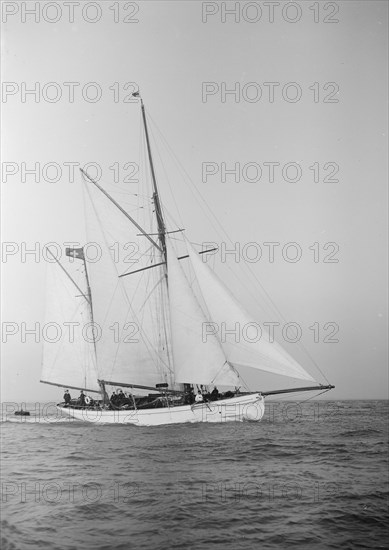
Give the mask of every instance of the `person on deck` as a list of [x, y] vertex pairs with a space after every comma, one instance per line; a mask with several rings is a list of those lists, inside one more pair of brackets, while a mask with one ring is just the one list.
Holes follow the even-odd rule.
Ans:
[[219, 392], [216, 386], [215, 386], [212, 392], [211, 393], [211, 398], [214, 402], [215, 401], [219, 399]]
[[71, 396], [69, 392], [69, 390], [66, 390], [63, 397], [65, 404], [65, 405], [69, 405], [71, 400]]
[[192, 404], [195, 402], [195, 397], [192, 386], [190, 387], [188, 391], [185, 394], [184, 399], [184, 403], [187, 404], [191, 405]]
[[84, 390], [81, 390], [80, 395], [78, 400], [78, 404], [82, 406], [85, 406], [86, 404], [85, 399], [85, 395], [83, 391]]
[[196, 396], [195, 397], [195, 401], [196, 403], [203, 402], [203, 396], [200, 390], [198, 390], [198, 392]]
[[117, 403], [118, 405], [122, 405], [124, 400], [125, 400], [125, 397], [123, 392], [120, 388], [117, 398]]

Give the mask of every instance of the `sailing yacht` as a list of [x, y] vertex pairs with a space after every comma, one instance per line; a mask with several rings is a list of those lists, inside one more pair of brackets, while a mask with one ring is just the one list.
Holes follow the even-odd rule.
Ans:
[[[227, 322], [243, 327], [256, 322], [204, 260], [211, 249], [197, 251], [186, 236], [185, 228], [168, 227], [157, 184], [145, 107], [138, 91], [133, 96], [139, 98], [147, 164], [151, 193], [145, 196], [137, 194], [138, 206], [136, 213], [125, 207], [85, 171], [81, 170], [84, 190], [86, 228], [88, 243], [82, 248], [66, 248], [67, 263], [62, 261], [48, 248], [52, 261], [48, 265], [46, 320], [65, 329], [57, 340], [44, 343], [41, 382], [84, 392], [82, 398], [57, 404], [58, 409], [73, 418], [94, 423], [117, 423], [147, 426], [183, 423], [239, 421], [261, 421], [265, 408], [265, 398], [269, 395], [296, 391], [329, 390], [335, 386], [320, 384], [278, 343], [265, 338], [255, 341], [222, 339], [217, 328]], [[240, 370], [244, 368], [311, 382], [303, 387], [259, 392], [241, 391], [245, 386]], [[92, 261], [86, 257], [92, 245], [97, 253]], [[108, 394], [121, 389], [120, 398]]]

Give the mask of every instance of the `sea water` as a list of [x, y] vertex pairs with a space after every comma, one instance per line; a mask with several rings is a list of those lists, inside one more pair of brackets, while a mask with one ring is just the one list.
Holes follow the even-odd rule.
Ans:
[[265, 416], [260, 423], [190, 424], [144, 428], [119, 425], [96, 425], [63, 418], [51, 404], [26, 404], [32, 416], [20, 417], [13, 415], [20, 404], [2, 403], [2, 550], [48, 549], [52, 550], [199, 549], [328, 549], [387, 548], [388, 536], [388, 401], [322, 401], [286, 402], [267, 402]]

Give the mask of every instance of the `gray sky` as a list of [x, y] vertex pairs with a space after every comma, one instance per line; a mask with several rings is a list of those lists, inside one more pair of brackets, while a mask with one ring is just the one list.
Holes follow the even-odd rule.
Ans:
[[[222, 3], [143, 1], [129, 4], [100, 1], [101, 19], [94, 23], [83, 20], [81, 6], [75, 7], [73, 23], [61, 1], [58, 13], [40, 1], [39, 22], [23, 11], [35, 2], [3, 2], [3, 81], [8, 82], [3, 103], [3, 147], [2, 228], [3, 241], [15, 244], [15, 253], [3, 259], [2, 323], [44, 323], [46, 261], [22, 256], [23, 247], [84, 239], [81, 183], [77, 171], [71, 183], [66, 163], [99, 162], [107, 189], [120, 192], [109, 166], [139, 161], [139, 106], [123, 101], [133, 89], [125, 83], [136, 83], [140, 88], [149, 113], [204, 198], [234, 242], [244, 245], [253, 241], [262, 247], [263, 258], [249, 265], [287, 321], [297, 322], [302, 328], [304, 346], [336, 388], [330, 398], [387, 398], [386, 242], [387, 117], [387, 2], [339, 2], [319, 3], [319, 12], [309, 8], [315, 3], [300, 1], [287, 11], [275, 6], [273, 24], [265, 4], [259, 1], [263, 17], [254, 23], [256, 13], [241, 1], [239, 16], [222, 14]], [[42, 343], [29, 336], [23, 344], [20, 332], [9, 337], [2, 351], [2, 400], [56, 400], [62, 390], [39, 384]], [[159, 139], [155, 155], [161, 194], [167, 208], [176, 216], [175, 201], [193, 242], [221, 240], [191, 197], [187, 184], [170, 161], [163, 156], [172, 191], [167, 184], [157, 153], [165, 154]], [[237, 281], [246, 258], [231, 262], [232, 274], [223, 263], [219, 269], [253, 315], [262, 315], [249, 296], [250, 279]], [[302, 251], [302, 260], [294, 263], [284, 260], [280, 251], [285, 243], [297, 242]], [[329, 321], [339, 326], [338, 343], [325, 343], [323, 328]], [[292, 161], [301, 168], [301, 179], [293, 184], [293, 167], [283, 178], [281, 168]], [[45, 170], [46, 163], [57, 163], [63, 171], [58, 183], [48, 181], [54, 174]], [[239, 182], [230, 175], [221, 181], [222, 162], [229, 169], [239, 162]], [[39, 162], [38, 183], [31, 174], [22, 181], [23, 162], [29, 168]], [[202, 163], [212, 163], [217, 173], [202, 181]], [[242, 168], [248, 163], [263, 169], [261, 180], [252, 182], [254, 172]], [[279, 242], [273, 263], [268, 260], [266, 242]], [[81, 90], [93, 97], [95, 82], [103, 97], [95, 103], [83, 98]], [[268, 180], [268, 162], [278, 162], [274, 183]], [[22, 94], [39, 82], [38, 97]], [[319, 343], [313, 342], [313, 323], [320, 327]], [[92, 21], [97, 12], [92, 5], [83, 16]], [[340, 167], [333, 181], [323, 181], [335, 167]], [[215, 93], [201, 96], [204, 81]], [[69, 82], [74, 82], [74, 102], [69, 102]], [[322, 261], [333, 250], [337, 264]], [[224, 88], [238, 90], [222, 101]], [[274, 83], [274, 101], [269, 101], [269, 83]], [[62, 95], [57, 102], [49, 102], [59, 90]], [[320, 253], [318, 263], [313, 260], [316, 245]], [[302, 95], [299, 101], [293, 102], [295, 90]], [[139, 22], [124, 23], [126, 16]], [[263, 97], [253, 101], [260, 88]], [[318, 168], [319, 183], [313, 182]], [[152, 125], [152, 136], [159, 137]]]

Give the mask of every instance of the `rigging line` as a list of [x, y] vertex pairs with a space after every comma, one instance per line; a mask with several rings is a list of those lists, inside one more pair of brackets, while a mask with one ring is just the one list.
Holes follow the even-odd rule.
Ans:
[[[119, 351], [119, 350], [121, 343], [121, 336], [122, 336], [125, 329], [125, 326], [127, 322], [130, 311], [130, 308], [128, 308], [126, 314], [125, 321], [123, 324], [118, 341], [117, 343], [115, 356], [114, 359], [111, 370], [111, 375], [113, 374], [113, 370], [117, 364], [117, 358]], [[118, 278], [117, 286], [119, 286], [120, 281]]]
[[[139, 111], [139, 156], [140, 172], [142, 175], [142, 183], [138, 185], [138, 190], [142, 190], [143, 198], [147, 196], [147, 203], [150, 209], [153, 204], [152, 193], [152, 186], [150, 182], [151, 177], [150, 170], [151, 170], [147, 159], [146, 145], [145, 140], [143, 123], [143, 119], [140, 109]], [[142, 220], [144, 224], [146, 224], [148, 229], [151, 229], [154, 221], [155, 223], [154, 217], [149, 216], [147, 211], [143, 209], [142, 216]], [[141, 195], [139, 195], [138, 200], [140, 202]]]
[[156, 175], [151, 148], [146, 113], [144, 104], [142, 98], [140, 97], [141, 110], [145, 137], [150, 168], [153, 190], [153, 199], [155, 207], [155, 213], [158, 227], [159, 237], [159, 241], [162, 247], [164, 260], [166, 260], [165, 231], [166, 232], [163, 210], [160, 202], [158, 186], [157, 187]]
[[[161, 138], [175, 161], [178, 167], [183, 173], [186, 177], [187, 181], [192, 185], [188, 186], [193, 195], [196, 196], [192, 189], [194, 189], [212, 217], [211, 219], [208, 215], [204, 212], [209, 221], [216, 231], [221, 237], [220, 232], [213, 221], [212, 223], [212, 218], [213, 219], [228, 239], [232, 244], [233, 242], [231, 238], [230, 238], [222, 224], [219, 221], [213, 212], [197, 187], [176, 155], [161, 131], [158, 127], [154, 121], [152, 121]], [[250, 273], [255, 279], [258, 284], [259, 284], [273, 306], [276, 310], [276, 307], [270, 296], [266, 292], [266, 291], [260, 282], [254, 274], [250, 270]], [[257, 302], [257, 299], [253, 293], [252, 295]]]
[[[174, 226], [178, 230], [181, 228], [185, 228], [185, 224], [184, 224], [182, 219], [180, 217], [180, 222], [182, 222], [181, 224], [177, 223], [173, 215], [166, 206], [164, 203], [164, 211], [166, 215], [166, 216], [169, 220], [172, 227]], [[181, 229], [181, 231], [185, 231], [185, 229]], [[172, 232], [171, 230], [170, 233]]]
[[[85, 185], [85, 188], [88, 194], [89, 198], [91, 204], [97, 220], [107, 250], [110, 250], [110, 247], [105, 235], [106, 235], [103, 225], [103, 223], [98, 212], [91, 195], [88, 186]], [[105, 323], [110, 307], [111, 307], [113, 298], [116, 293], [120, 281], [117, 266], [112, 257], [109, 251], [107, 255], [113, 265], [115, 270], [118, 277], [118, 281], [117, 282], [111, 298], [111, 303], [110, 301], [109, 307], [106, 313], [106, 317], [104, 319], [104, 323]], [[140, 278], [137, 285], [136, 290], [137, 290], [141, 282], [141, 278]]]
[[[156, 362], [152, 352], [156, 355], [156, 351], [153, 346], [151, 342], [148, 338], [146, 333], [142, 327], [142, 322], [144, 318], [144, 312], [142, 312], [142, 321], [138, 316], [133, 309], [128, 296], [126, 290], [122, 288], [124, 291], [126, 301], [128, 306], [126, 316], [126, 321], [130, 313], [135, 321], [141, 337], [146, 348], [152, 361], [157, 368], [159, 364]], [[115, 360], [111, 370], [111, 375], [116, 364], [117, 356], [121, 343], [119, 338], [117, 349], [117, 353], [115, 355]], [[120, 281], [119, 279], [118, 285]]]
[[[107, 318], [112, 306], [113, 300], [117, 292], [119, 285], [122, 291], [124, 290], [125, 298], [134, 318], [138, 321], [138, 326], [144, 343], [154, 364], [158, 367], [158, 364], [153, 356], [151, 350], [157, 355], [156, 351], [152, 345], [148, 340], [147, 336], [143, 329], [142, 329], [136, 314], [131, 306], [129, 298], [126, 289], [120, 285], [120, 279], [118, 279], [113, 293], [111, 297], [110, 303], [105, 315], [103, 323], [106, 324]], [[102, 226], [102, 222], [96, 208], [91, 196], [89, 188], [86, 184], [85, 187], [89, 197], [91, 203], [107, 248], [109, 248], [108, 244], [105, 237], [105, 233]], [[116, 351], [114, 362], [111, 369], [111, 374], [113, 369], [117, 363], [117, 356], [119, 352], [120, 343], [119, 341]], [[139, 280], [136, 289], [136, 291], [139, 286], [143, 277], [143, 275]], [[111, 256], [109, 253], [109, 258], [113, 261]], [[114, 265], [117, 274], [117, 269], [116, 265]], [[162, 361], [163, 365], [165, 363]]]
[[150, 238], [146, 231], [144, 231], [142, 227], [117, 203], [114, 198], [109, 195], [110, 194], [94, 180], [81, 168], [79, 169], [85, 177], [87, 179], [97, 187], [126, 217], [128, 219], [134, 224], [137, 229], [143, 233], [146, 237], [157, 249], [161, 250], [158, 244], [154, 242], [154, 240]]
[[[297, 340], [297, 345], [303, 351], [326, 381], [328, 383], [330, 382], [325, 375], [311, 355], [301, 340]], [[274, 309], [281, 320], [285, 324], [287, 324], [287, 321], [277, 307], [273, 304]], [[239, 279], [236, 274], [228, 263], [225, 264], [227, 268], [233, 276]], [[289, 328], [294, 332], [295, 336], [298, 336], [297, 329], [293, 326]], [[257, 303], [262, 310], [262, 305]], [[283, 349], [281, 345], [279, 346]]]
[[[112, 188], [112, 191], [115, 191], [115, 193], [121, 194], [127, 197], [129, 202], [129, 197], [135, 197], [138, 202], [140, 197], [141, 198], [148, 200], [144, 204], [145, 207], [151, 198], [147, 195], [145, 195], [138, 193], [133, 193], [129, 191], [121, 190], [120, 189], [116, 184], [115, 188], [112, 184], [107, 184], [107, 189]], [[137, 182], [134, 181], [133, 183], [139, 183], [139, 181]], [[132, 204], [128, 202], [127, 202], [127, 204]]]
[[126, 274], [127, 274], [128, 270], [132, 268], [133, 267], [135, 263], [140, 263], [143, 257], [147, 256], [148, 254], [150, 259], [151, 258], [153, 257], [151, 253], [150, 256], [149, 253], [151, 249], [152, 251], [152, 246], [151, 246], [145, 250], [140, 256], [138, 260], [135, 261], [130, 265], [128, 267], [124, 272], [119, 275], [120, 278]]
[[[186, 176], [193, 187], [217, 224], [229, 241], [233, 245], [233, 241], [212, 211], [204, 198], [177, 157], [164, 136], [156, 124], [149, 115], [156, 129], [179, 167]], [[281, 320], [286, 324], [286, 320], [262, 284], [249, 265], [244, 264], [248, 272], [260, 287]], [[327, 378], [316, 362], [306, 348], [302, 342], [298, 342], [299, 347], [304, 351], [312, 363], [327, 382], [328, 384], [329, 382]], [[249, 290], [249, 294], [254, 297], [255, 303], [260, 305], [256, 296]], [[233, 275], [241, 282], [235, 272], [227, 265]], [[210, 220], [213, 227], [217, 230], [214, 223]], [[193, 192], [190, 186], [192, 192]]]
[[[194, 189], [198, 195], [212, 217], [212, 219], [204, 212], [211, 224], [219, 235], [221, 236], [220, 232], [217, 228], [215, 224], [212, 220], [213, 219], [230, 242], [233, 244], [233, 242], [222, 225], [217, 218], [196, 186], [191, 178], [172, 149], [164, 136], [155, 123], [154, 124], [166, 146], [170, 152], [176, 162], [177, 166], [180, 168], [187, 179], [187, 181], [192, 185], [188, 186], [193, 195], [196, 196], [192, 189]], [[256, 281], [260, 286], [272, 305], [276, 310], [276, 307], [270, 296], [267, 293], [263, 286], [254, 274], [250, 270], [250, 274], [254, 277]], [[253, 297], [258, 304], [257, 299], [255, 295], [250, 293]], [[249, 270], [249, 266], [244, 266], [247, 267]]]
[[139, 210], [146, 208], [147, 205], [143, 206], [136, 206], [133, 204], [127, 203], [126, 204], [124, 200], [123, 203], [127, 208], [126, 212], [127, 211], [130, 215], [131, 214], [134, 212], [139, 212]]
[[[103, 326], [106, 326], [106, 323], [108, 315], [111, 310], [112, 304], [118, 288], [119, 286], [120, 280], [118, 280], [115, 288], [113, 293], [112, 294], [110, 302], [108, 307], [106, 313], [103, 323]], [[117, 358], [119, 351], [120, 343], [120, 339], [119, 337], [117, 344], [115, 353], [112, 364], [111, 371], [111, 375], [113, 372], [114, 367], [117, 365]], [[124, 328], [125, 323], [124, 323], [122, 329], [123, 332]], [[127, 315], [126, 318], [127, 320]]]
[[[126, 190], [122, 187], [120, 187], [121, 182], [120, 181], [115, 184], [106, 183], [106, 190], [109, 192], [113, 192], [116, 194], [120, 194], [127, 198], [125, 200], [126, 204], [127, 204], [135, 206], [135, 204], [131, 203], [130, 200], [136, 197], [138, 201], [138, 199], [137, 194]], [[135, 181], [131, 183], [136, 183]]]
[[237, 377], [239, 380], [240, 378], [240, 376], [236, 369], [233, 367], [227, 359], [226, 358], [223, 364], [210, 382], [209, 385], [216, 385], [215, 382], [215, 380], [219, 374], [223, 371], [225, 365], [227, 364], [228, 366], [234, 373]]
[[[279, 401], [284, 399], [283, 396], [287, 394], [289, 390], [285, 390], [285, 392], [282, 392], [282, 395], [276, 394], [271, 396], [270, 400], [273, 401]], [[305, 400], [304, 400], [300, 402], [305, 402], [331, 390], [333, 388], [328, 388], [330, 389], [325, 389], [318, 394], [316, 394]], [[291, 393], [294, 393], [295, 396], [298, 397], [304, 394], [306, 392], [300, 391], [302, 392], [296, 392], [292, 391]], [[262, 395], [267, 393], [266, 391], [258, 392], [263, 394]], [[307, 391], [317, 391], [313, 389], [309, 390]], [[290, 388], [291, 391], [294, 388]], [[267, 400], [267, 396], [265, 395], [265, 396]]]
[[170, 350], [171, 344], [171, 336], [172, 332], [170, 314], [169, 303], [168, 288], [166, 283], [165, 286], [161, 287], [161, 294], [162, 300], [165, 304], [165, 307], [162, 312], [163, 321], [162, 325], [163, 325], [164, 334], [166, 346], [166, 353], [169, 366], [171, 372], [171, 376], [170, 381], [173, 386], [175, 381], [175, 376], [174, 361]]
[[[178, 262], [178, 266], [181, 270], [182, 274], [188, 285], [193, 295], [194, 299], [197, 304], [202, 315], [205, 320], [206, 321], [211, 318], [207, 305], [200, 289], [200, 294], [202, 299], [203, 305], [196, 294], [193, 290], [192, 285], [188, 279], [185, 272], [181, 266], [179, 262]], [[214, 336], [215, 340], [218, 345], [221, 352], [227, 363], [229, 364], [227, 360], [226, 354], [224, 350], [221, 342], [218, 337]], [[172, 250], [176, 257], [176, 261], [178, 261], [176, 252], [172, 244], [171, 243]]]
[[[161, 307], [157, 313], [159, 316], [159, 323], [156, 327], [158, 343], [160, 347], [163, 341], [166, 350], [167, 364], [163, 360], [162, 363], [168, 370], [170, 375], [170, 382], [173, 383], [172, 377], [174, 374], [174, 366], [171, 360], [170, 353], [170, 346], [169, 335], [167, 329], [167, 322], [170, 328], [170, 314], [168, 300], [168, 292], [167, 277], [165, 269], [161, 269], [162, 274], [156, 286], [159, 293]], [[155, 281], [155, 273], [147, 273], [149, 281], [153, 275]], [[161, 324], [163, 329], [163, 337], [161, 337], [161, 332], [160, 328]], [[167, 298], [165, 300], [165, 293]]]
[[[132, 306], [131, 302], [126, 289], [124, 285], [121, 285], [124, 291], [125, 296], [129, 309], [138, 325], [138, 328], [144, 344], [146, 348], [155, 367], [158, 369], [159, 367], [158, 358], [163, 366], [169, 370], [170, 368], [163, 359], [159, 357], [159, 351], [155, 348], [147, 334], [142, 327], [142, 323], [139, 318]], [[142, 274], [135, 290], [134, 295], [135, 295], [140, 284], [142, 279], [147, 275]], [[144, 317], [144, 310], [142, 314]]]
[[[242, 381], [243, 385], [244, 388], [248, 391], [250, 391], [248, 384], [241, 374], [237, 371], [239, 375], [239, 379]], [[255, 393], [254, 391], [253, 393]]]
[[[151, 193], [151, 187], [149, 183], [149, 173], [148, 175], [149, 167], [146, 158], [146, 153], [144, 141], [143, 131], [143, 123], [141, 122], [142, 116], [139, 110], [139, 141], [138, 141], [140, 145], [139, 150], [139, 164], [142, 181], [143, 182], [138, 184], [138, 193], [142, 188], [142, 196], [139, 192], [138, 199], [138, 205], [140, 202], [140, 197], [144, 198], [147, 197], [147, 204], [151, 207], [152, 202]], [[142, 220], [144, 224], [146, 220], [146, 212], [144, 209], [142, 213], [143, 215]], [[148, 229], [150, 226], [150, 218], [147, 221]], [[143, 194], [143, 192], [148, 190], [148, 193]]]
[[[184, 167], [181, 163], [161, 131], [158, 126], [149, 114], [149, 117], [152, 123], [159, 135], [165, 145], [165, 146], [172, 156], [173, 159], [178, 167], [186, 177], [188, 181], [197, 192], [202, 200], [207, 207], [207, 203], [200, 193], [191, 179]], [[212, 211], [208, 207], [209, 211], [218, 223], [219, 223], [217, 219], [214, 215]], [[192, 187], [188, 186], [192, 194], [195, 196]], [[177, 212], [181, 220], [180, 211], [177, 205]], [[212, 221], [208, 218], [215, 229], [216, 228]]]
[[164, 279], [165, 275], [163, 274], [148, 293], [144, 300], [142, 305], [139, 309], [139, 311], [142, 311], [146, 304], [149, 300], [151, 297], [153, 293], [159, 286], [162, 280]]
[[[156, 150], [165, 175], [166, 181], [167, 181], [171, 196], [172, 196], [176, 211], [179, 217], [181, 227], [184, 227], [184, 223], [182, 218], [181, 217], [180, 211], [174, 194], [173, 189], [170, 183], [170, 179], [167, 172], [163, 159], [158, 147], [155, 145], [155, 151]], [[153, 126], [156, 127], [156, 128], [158, 132], [158, 128], [148, 113], [148, 115], [152, 123], [151, 129], [151, 133], [153, 136], [153, 141], [156, 145], [156, 140], [153, 133]], [[173, 218], [174, 224], [175, 222]], [[176, 224], [177, 226], [178, 228], [178, 224]]]
[[[97, 221], [107, 250], [111, 249], [110, 248], [106, 238], [102, 220], [92, 198], [89, 188], [85, 183], [84, 187], [88, 195], [90, 203], [92, 207]], [[118, 278], [114, 289], [111, 295], [109, 303], [102, 320], [102, 325], [101, 330], [106, 325], [107, 319], [112, 307], [113, 302], [118, 290], [120, 282], [120, 279]], [[117, 355], [119, 350], [119, 342], [116, 347], [116, 351], [113, 363], [111, 369], [111, 373], [116, 364]], [[113, 264], [117, 274], [117, 268], [111, 256], [110, 252], [108, 252], [108, 257]], [[96, 358], [96, 370], [98, 373], [97, 362], [97, 355]]]
[[[64, 339], [58, 347], [58, 349], [54, 359], [54, 361], [50, 368], [50, 373], [53, 370], [58, 360], [59, 356], [62, 351], [63, 347], [66, 343], [66, 339]], [[80, 312], [80, 310], [82, 305], [83, 304], [79, 303], [70, 320], [70, 322], [73, 322], [73, 319], [80, 313], [82, 316], [82, 312]]]
[[[220, 223], [197, 188], [173, 151], [156, 124], [150, 116], [149, 117], [171, 154], [182, 171], [186, 176], [193, 187], [222, 231], [231, 243], [233, 242], [224, 228]], [[274, 309], [282, 320], [286, 323], [286, 321], [283, 316], [258, 278], [253, 272], [250, 266], [245, 265], [248, 272], [260, 287]], [[309, 358], [318, 371], [328, 383], [328, 379], [307, 350], [303, 344], [299, 341], [299, 346]], [[249, 292], [253, 297], [256, 303], [258, 304], [257, 297]], [[239, 279], [229, 266], [227, 267], [232, 271], [233, 275]], [[212, 225], [216, 229], [214, 223], [210, 220]], [[192, 189], [189, 187], [192, 193], [193, 193]]]
[[315, 399], [313, 398], [318, 397], [323, 394], [329, 392], [327, 391], [332, 391], [329, 389], [325, 389], [327, 390], [324, 390], [316, 395], [314, 395], [300, 402], [302, 402], [303, 403], [310, 400]]
[[[90, 298], [90, 308], [91, 320], [94, 324], [94, 314], [92, 302], [92, 291], [89, 278], [87, 265], [86, 263], [85, 254], [84, 256], [82, 265], [84, 269], [84, 274], [86, 285], [87, 283], [88, 294]], [[98, 378], [97, 361], [97, 346], [94, 331], [93, 334], [93, 345], [94, 343], [93, 350], [94, 354], [93, 357], [94, 361], [93, 362], [93, 370], [95, 374], [96, 379]], [[88, 218], [87, 217], [87, 208], [86, 201], [85, 192], [86, 191], [82, 190], [83, 209], [84, 215], [84, 219]]]
[[[154, 202], [157, 225], [160, 234], [160, 225], [162, 225], [163, 231], [166, 231], [164, 219], [165, 213], [158, 194], [157, 186], [155, 180], [155, 176], [151, 153], [144, 108], [142, 103], [142, 111], [143, 129], [140, 124], [140, 138], [143, 139], [143, 131], [146, 142], [148, 163], [146, 157], [146, 151], [144, 147], [139, 151], [143, 151], [144, 155], [143, 163], [144, 161], [145, 174], [147, 170], [153, 181], [153, 188], [154, 192], [152, 201]], [[160, 329], [157, 333], [157, 339], [159, 342], [159, 347], [164, 347], [166, 350], [168, 363], [167, 367], [170, 372], [170, 379], [172, 375], [172, 363], [170, 358], [169, 345], [169, 341], [166, 326], [166, 318], [168, 315], [168, 310], [166, 301], [161, 299], [162, 309], [160, 313], [160, 320], [159, 327], [162, 323], [164, 340], [161, 337]], [[167, 282], [167, 268], [164, 264], [161, 270], [165, 274], [164, 283], [166, 286], [166, 290], [168, 293]], [[159, 289], [160, 297], [163, 298], [163, 284]], [[164, 247], [165, 245], [164, 236], [158, 235]], [[150, 272], [149, 276], [149, 280], [152, 275]], [[156, 212], [159, 208], [160, 213]], [[163, 365], [166, 362], [162, 361]], [[153, 291], [149, 294], [151, 295]]]

